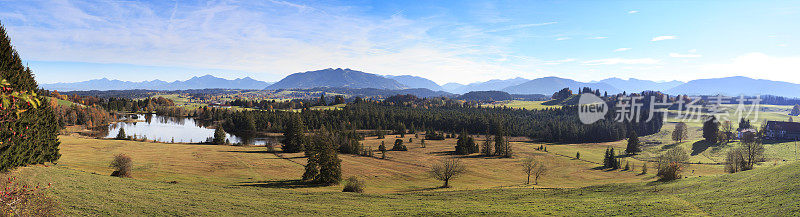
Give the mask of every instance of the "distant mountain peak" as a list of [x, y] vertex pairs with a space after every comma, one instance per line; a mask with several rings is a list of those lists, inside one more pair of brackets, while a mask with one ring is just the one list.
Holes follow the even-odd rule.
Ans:
[[396, 90], [405, 88], [405, 86], [392, 79], [374, 74], [359, 71], [355, 70], [338, 68], [336, 69], [329, 68], [327, 69], [295, 73], [290, 75], [268, 87], [268, 89], [305, 89], [319, 87], [334, 87], [357, 88], [370, 88]]

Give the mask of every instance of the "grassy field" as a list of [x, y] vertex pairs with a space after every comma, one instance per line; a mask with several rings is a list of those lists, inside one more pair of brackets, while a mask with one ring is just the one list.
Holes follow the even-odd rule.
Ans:
[[[605, 171], [597, 169], [598, 164], [534, 150], [540, 145], [523, 142], [513, 142], [515, 158], [508, 159], [485, 157], [475, 154], [467, 156], [452, 155], [456, 139], [441, 141], [426, 141], [426, 148], [420, 148], [419, 138], [408, 144], [408, 138], [403, 138], [409, 151], [389, 151], [386, 159], [379, 159], [380, 154], [377, 150], [381, 140], [371, 137], [364, 141], [365, 145], [375, 150], [376, 157], [364, 157], [352, 155], [339, 155], [342, 160], [343, 177], [356, 176], [368, 182], [367, 192], [386, 193], [433, 190], [442, 184], [427, 175], [430, 165], [442, 158], [459, 157], [469, 166], [469, 172], [455, 181], [451, 190], [465, 190], [522, 186], [526, 177], [518, 164], [522, 158], [533, 157], [546, 163], [553, 172], [539, 180], [540, 187], [559, 188], [568, 188], [610, 183], [647, 181], [653, 179], [652, 175], [641, 176], [632, 171]], [[125, 153], [133, 157], [135, 178], [162, 182], [177, 181], [183, 183], [205, 183], [226, 185], [251, 184], [276, 184], [296, 181], [302, 175], [305, 159], [302, 153], [267, 153], [264, 147], [247, 147], [156, 143], [89, 139], [70, 136], [62, 136], [60, 167], [104, 175], [110, 174], [112, 170], [108, 165], [114, 154]], [[314, 191], [339, 191], [340, 187], [303, 189]], [[388, 136], [383, 140], [390, 148], [396, 138]]]
[[800, 215], [800, 162], [786, 165], [759, 169], [729, 175], [709, 176], [685, 179], [666, 183], [660, 182], [647, 182], [603, 185], [580, 188], [555, 189], [499, 188], [479, 190], [434, 192], [419, 192], [388, 194], [364, 194], [329, 192], [309, 192], [283, 189], [279, 186], [271, 185], [250, 186], [180, 183], [174, 184], [151, 180], [118, 178], [88, 173], [61, 166], [31, 166], [18, 171], [22, 177], [34, 184], [53, 183], [53, 187], [47, 190], [59, 201], [66, 215], [77, 216], [135, 216], [139, 215], [158, 216], [216, 216], [247, 215], [265, 216], [278, 215], [337, 215], [476, 215], [539, 216], [543, 215], [566, 216], [606, 216], [617, 215], [640, 216], [787, 216]]
[[75, 105], [75, 103], [68, 101], [60, 99], [54, 97], [50, 97], [50, 100], [56, 101], [57, 105], [66, 106], [70, 106]]

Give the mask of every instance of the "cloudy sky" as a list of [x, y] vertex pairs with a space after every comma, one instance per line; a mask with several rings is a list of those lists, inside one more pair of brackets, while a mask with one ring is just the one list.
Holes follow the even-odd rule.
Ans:
[[800, 3], [796, 1], [471, 1], [300, 1], [278, 0], [240, 1], [123, 1], [70, 1], [0, 0], [0, 20], [7, 30], [14, 45], [42, 83], [69, 82], [103, 78], [137, 81], [158, 79], [172, 81], [208, 74], [226, 78], [251, 77], [259, 80], [276, 81], [291, 73], [328, 68], [348, 68], [385, 75], [415, 75], [431, 79], [438, 83], [457, 82], [461, 83], [518, 77], [531, 78], [553, 76], [589, 81], [613, 77], [658, 80], [686, 80], [743, 75], [751, 77], [800, 83]]

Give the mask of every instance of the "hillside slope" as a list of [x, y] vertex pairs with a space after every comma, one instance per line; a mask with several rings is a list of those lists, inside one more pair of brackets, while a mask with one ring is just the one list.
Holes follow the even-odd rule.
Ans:
[[661, 215], [762, 216], [791, 216], [800, 214], [800, 162], [781, 166], [764, 168], [734, 174], [686, 179], [665, 183], [659, 182], [605, 185], [571, 189], [534, 189], [524, 188], [390, 194], [314, 193], [281, 189], [291, 187], [289, 182], [278, 185], [255, 187], [245, 184], [234, 186], [186, 184], [115, 178], [105, 175], [97, 175], [56, 166], [46, 167], [36, 166], [25, 168], [21, 171], [23, 177], [39, 184], [53, 183], [52, 191], [68, 215], [142, 215], [163, 216], [188, 214], [205, 216], [216, 215], [347, 215], [540, 215], [575, 216], [620, 215], [647, 216]]

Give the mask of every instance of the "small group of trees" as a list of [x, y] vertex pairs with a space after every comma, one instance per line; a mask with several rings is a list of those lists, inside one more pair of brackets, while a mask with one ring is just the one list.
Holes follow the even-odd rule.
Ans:
[[545, 175], [548, 171], [548, 169], [543, 162], [536, 160], [532, 158], [527, 158], [523, 160], [521, 165], [523, 170], [527, 175], [527, 180], [525, 185], [530, 184], [530, 179], [532, 175], [534, 178], [534, 184], [538, 186], [538, 180], [541, 176]]
[[764, 147], [762, 141], [752, 132], [745, 132], [742, 136], [739, 147], [737, 147], [727, 153], [725, 161], [725, 168], [726, 172], [732, 173], [749, 170], [753, 169], [756, 164], [764, 159]]
[[461, 134], [458, 137], [458, 139], [455, 147], [455, 151], [457, 154], [466, 155], [479, 152], [479, 148], [477, 144], [472, 136], [468, 134], [466, 130], [463, 130]]
[[308, 159], [302, 179], [304, 181], [311, 183], [323, 185], [333, 185], [338, 184], [341, 180], [341, 161], [338, 157], [338, 154], [335, 147], [333, 134], [325, 128], [322, 128], [314, 134], [305, 150], [305, 155]]
[[616, 153], [613, 147], [611, 147], [606, 150], [604, 157], [603, 163], [603, 167], [609, 169], [620, 169], [621, 167], [621, 163], [618, 158], [617, 160]]

